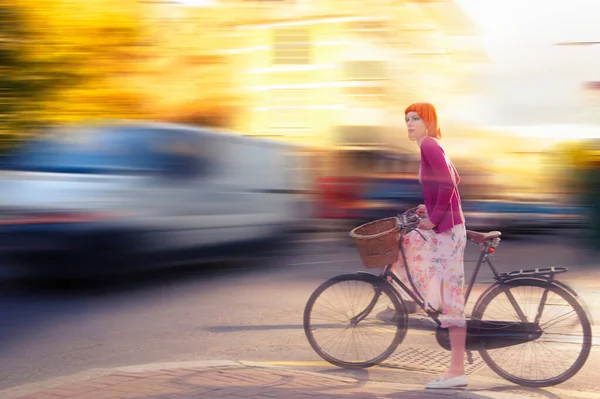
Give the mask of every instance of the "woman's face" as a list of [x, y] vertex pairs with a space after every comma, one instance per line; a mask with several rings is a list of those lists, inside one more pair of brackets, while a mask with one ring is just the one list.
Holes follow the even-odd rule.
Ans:
[[412, 140], [419, 140], [425, 137], [427, 133], [427, 129], [423, 120], [416, 112], [410, 112], [406, 114], [406, 121], [409, 138]]

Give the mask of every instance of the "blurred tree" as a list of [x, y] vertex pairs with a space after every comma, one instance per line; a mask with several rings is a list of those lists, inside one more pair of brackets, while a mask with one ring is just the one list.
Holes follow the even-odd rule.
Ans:
[[152, 98], [147, 103], [147, 110], [158, 118], [171, 121], [202, 125], [229, 127], [240, 101], [236, 88], [234, 56], [224, 51], [241, 45], [232, 34], [235, 30], [235, 22], [241, 18], [233, 8], [224, 12], [221, 7], [175, 7], [170, 4], [156, 5], [155, 13], [147, 19], [149, 38], [156, 50], [144, 65], [139, 86], [147, 98]]
[[572, 142], [564, 142], [556, 145], [547, 153], [551, 156], [550, 165], [555, 171], [556, 183], [560, 186], [556, 188], [563, 192], [574, 195], [580, 195], [585, 185], [583, 176], [587, 165], [585, 160], [586, 148], [583, 142], [577, 141]]
[[22, 117], [30, 110], [35, 109], [32, 99], [39, 99], [54, 86], [60, 83], [52, 80], [43, 73], [44, 69], [41, 64], [35, 64], [31, 58], [32, 31], [28, 29], [25, 19], [24, 11], [16, 6], [14, 1], [0, 0], [0, 146], [6, 145], [13, 137], [11, 133], [30, 127], [26, 118]]
[[41, 125], [73, 121], [91, 117], [134, 117], [140, 115], [140, 98], [127, 81], [135, 71], [135, 61], [144, 52], [140, 40], [142, 34], [135, 2], [126, 2], [114, 0], [96, 0], [92, 2], [80, 0], [46, 0], [42, 2], [33, 2], [26, 0], [0, 0], [0, 113], [3, 121], [0, 125], [0, 133], [5, 144], [7, 140], [21, 136]]
[[[177, 9], [178, 18], [171, 18], [164, 8], [153, 16], [144, 2], [113, 0], [47, 0], [40, 2], [25, 0], [0, 0], [0, 146], [22, 138], [39, 126], [95, 118], [150, 118], [206, 125], [228, 126], [235, 106], [232, 65], [229, 56], [219, 51], [225, 46], [221, 38], [223, 19], [216, 14], [218, 10]], [[174, 5], [165, 5], [170, 13]]]
[[586, 209], [587, 224], [592, 233], [587, 238], [592, 248], [600, 249], [600, 140], [583, 140], [582, 141], [563, 143], [558, 144], [553, 152], [555, 165], [561, 182], [561, 189], [571, 194], [577, 203]]

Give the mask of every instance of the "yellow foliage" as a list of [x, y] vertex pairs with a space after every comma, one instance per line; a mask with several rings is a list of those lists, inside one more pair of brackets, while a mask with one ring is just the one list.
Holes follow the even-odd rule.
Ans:
[[187, 29], [178, 29], [171, 35], [172, 26], [164, 26], [154, 23], [141, 2], [116, 0], [46, 0], [37, 2], [26, 0], [0, 0], [0, 6], [8, 7], [20, 15], [21, 39], [18, 43], [19, 60], [15, 65], [2, 68], [5, 74], [0, 76], [0, 83], [26, 82], [23, 90], [14, 90], [13, 98], [4, 99], [0, 94], [0, 104], [12, 102], [12, 108], [0, 108], [5, 123], [0, 125], [0, 134], [50, 124], [76, 121], [89, 118], [142, 118], [196, 121], [209, 124], [226, 125], [228, 116], [235, 104], [232, 94], [232, 73], [226, 57], [218, 53], [220, 42], [215, 39], [216, 19], [189, 18], [173, 22], [180, 28], [187, 26], [193, 28], [191, 36]]

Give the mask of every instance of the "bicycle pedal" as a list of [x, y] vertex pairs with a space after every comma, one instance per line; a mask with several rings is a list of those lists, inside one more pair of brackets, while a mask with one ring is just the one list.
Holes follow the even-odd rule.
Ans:
[[469, 350], [467, 350], [466, 353], [467, 356], [467, 360], [468, 364], [472, 365], [473, 363], [473, 356], [471, 351]]

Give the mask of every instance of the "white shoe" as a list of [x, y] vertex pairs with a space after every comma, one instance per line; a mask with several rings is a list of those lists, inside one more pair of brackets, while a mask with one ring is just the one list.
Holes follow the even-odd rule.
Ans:
[[460, 376], [448, 379], [444, 379], [444, 377], [441, 377], [427, 384], [426, 387], [428, 389], [447, 389], [461, 387], [465, 387], [468, 385], [468, 381], [466, 375]]

